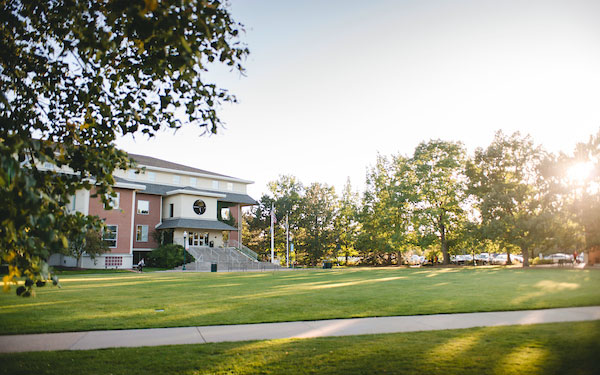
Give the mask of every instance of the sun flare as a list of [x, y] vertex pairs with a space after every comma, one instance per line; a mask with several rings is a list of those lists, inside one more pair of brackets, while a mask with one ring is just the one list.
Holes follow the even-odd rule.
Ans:
[[567, 171], [567, 176], [571, 182], [578, 182], [580, 183], [585, 181], [590, 175], [595, 165], [591, 162], [580, 162], [570, 167]]

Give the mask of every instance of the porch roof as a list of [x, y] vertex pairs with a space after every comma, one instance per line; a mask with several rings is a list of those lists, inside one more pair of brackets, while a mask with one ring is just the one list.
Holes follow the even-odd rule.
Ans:
[[212, 220], [188, 219], [179, 218], [181, 219], [168, 219], [163, 221], [156, 229], [173, 229], [177, 228], [190, 229], [197, 229], [220, 230], [237, 231], [237, 228], [231, 226], [220, 221]]

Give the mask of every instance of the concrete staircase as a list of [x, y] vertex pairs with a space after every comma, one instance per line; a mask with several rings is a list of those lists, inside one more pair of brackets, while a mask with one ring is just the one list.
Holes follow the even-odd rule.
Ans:
[[[191, 246], [188, 251], [189, 254], [193, 255], [195, 259], [184, 266], [186, 270], [211, 272], [211, 264], [217, 263], [217, 271], [265, 271], [282, 269], [281, 265], [273, 264], [266, 262], [259, 262], [250, 255], [233, 247], [223, 247]], [[175, 270], [182, 270], [182, 265]]]

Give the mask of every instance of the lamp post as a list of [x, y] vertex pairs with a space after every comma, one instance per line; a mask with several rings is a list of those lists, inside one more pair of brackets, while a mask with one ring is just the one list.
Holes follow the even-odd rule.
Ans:
[[183, 263], [182, 271], [184, 271], [186, 270], [185, 253], [189, 246], [188, 240], [187, 239], [188, 235], [187, 231], [184, 231], [183, 235], [184, 243]]

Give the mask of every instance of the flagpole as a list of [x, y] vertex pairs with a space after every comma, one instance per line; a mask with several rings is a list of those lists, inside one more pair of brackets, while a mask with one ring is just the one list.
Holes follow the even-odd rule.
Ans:
[[289, 268], [289, 228], [288, 219], [288, 215], [286, 212], [286, 268]]
[[271, 263], [275, 263], [274, 260], [274, 207], [272, 203], [271, 216]]

